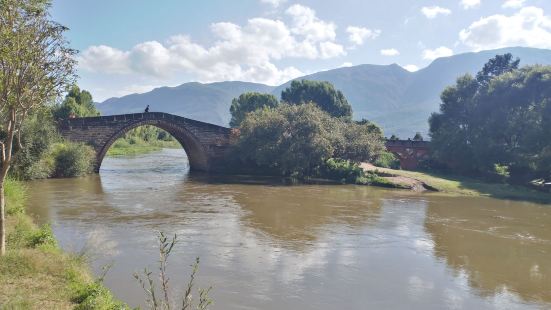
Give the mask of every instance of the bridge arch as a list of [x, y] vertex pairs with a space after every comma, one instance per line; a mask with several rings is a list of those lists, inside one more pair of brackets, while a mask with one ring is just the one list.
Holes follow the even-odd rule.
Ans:
[[386, 140], [386, 150], [394, 154], [399, 160], [401, 169], [410, 170], [414, 170], [417, 168], [420, 161], [428, 159], [430, 143], [427, 141], [401, 140]]
[[158, 112], [118, 115], [76, 118], [64, 120], [59, 123], [59, 131], [67, 140], [89, 144], [93, 147], [96, 153], [96, 160], [95, 167], [98, 172], [105, 155], [114, 142], [130, 130], [145, 125], [151, 125], [165, 130], [181, 144], [187, 154], [191, 170], [206, 171], [225, 171], [225, 162], [231, 141], [232, 132], [229, 128], [185, 118], [180, 116]]
[[179, 142], [182, 147], [186, 152], [190, 167], [191, 170], [204, 171], [208, 170], [208, 155], [199, 141], [191, 132], [184, 127], [174, 125], [173, 123], [161, 120], [143, 120], [128, 125], [120, 129], [109, 137], [97, 155], [96, 171], [99, 172], [103, 160], [109, 149], [118, 139], [123, 137], [126, 133], [135, 128], [147, 125], [155, 126], [166, 131]]

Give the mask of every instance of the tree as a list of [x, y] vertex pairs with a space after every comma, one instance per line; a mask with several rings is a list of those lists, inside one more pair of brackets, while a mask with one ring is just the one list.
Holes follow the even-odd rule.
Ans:
[[336, 90], [332, 84], [327, 82], [303, 80], [299, 81], [296, 80], [291, 82], [290, 87], [284, 90], [281, 95], [282, 101], [287, 103], [297, 105], [312, 102], [319, 106], [320, 108], [334, 117], [342, 117], [351, 120], [352, 116], [352, 108], [341, 91]]
[[245, 117], [247, 113], [249, 113], [265, 107], [270, 108], [276, 107], [279, 103], [276, 97], [270, 94], [265, 94], [254, 92], [248, 92], [240, 95], [238, 98], [233, 98], [230, 110], [232, 117], [230, 121], [230, 126], [233, 127], [239, 127], [239, 126]]
[[334, 155], [335, 157], [352, 161], [356, 163], [365, 162], [371, 162], [375, 160], [375, 158], [385, 150], [385, 141], [381, 129], [377, 126], [370, 122], [350, 122], [340, 121], [340, 135], [342, 135], [342, 147], [337, 149]]
[[240, 139], [238, 146], [240, 153], [245, 161], [253, 162], [260, 167], [268, 167], [288, 176], [308, 176], [312, 174], [314, 169], [332, 156], [335, 148], [335, 139], [330, 116], [313, 104], [307, 104], [298, 106], [283, 104], [275, 108], [258, 110], [247, 115], [240, 128]]
[[20, 142], [21, 126], [26, 116], [38, 107], [44, 105], [47, 101], [60, 95], [66, 85], [71, 84], [74, 79], [75, 51], [68, 47], [68, 43], [63, 35], [67, 28], [50, 20], [48, 10], [51, 2], [44, 0], [0, 0], [0, 54], [0, 120], [3, 125], [4, 134], [0, 142], [1, 152], [0, 189], [0, 255], [5, 254], [5, 206], [4, 183], [13, 159], [14, 142], [17, 135]]
[[389, 139], [389, 140], [394, 141], [395, 141], [399, 140], [399, 136], [398, 138], [397, 136], [393, 134]]
[[73, 85], [69, 91], [61, 105], [57, 106], [54, 110], [54, 117], [59, 120], [60, 119], [66, 119], [73, 115], [76, 117], [82, 117], [99, 116], [100, 113], [95, 106], [93, 102], [92, 96], [89, 91], [83, 90], [81, 91], [77, 85]]
[[442, 102], [439, 113], [432, 114], [430, 121], [431, 148], [434, 158], [442, 162], [451, 163], [453, 168], [460, 172], [480, 175], [499, 173], [495, 167], [504, 167], [509, 169], [511, 181], [523, 182], [536, 177], [547, 178], [551, 177], [550, 155], [551, 139], [549, 135], [551, 128], [551, 67], [535, 66], [516, 69], [519, 60], [511, 61], [512, 56], [504, 55], [491, 59], [477, 75], [477, 80], [468, 75], [459, 78], [454, 86], [448, 87], [441, 95]]
[[476, 79], [479, 84], [484, 87], [487, 87], [489, 83], [492, 78], [496, 77], [508, 72], [518, 69], [520, 61], [519, 57], [513, 61], [513, 55], [509, 53], [501, 55], [497, 55], [486, 63], [481, 71], [477, 73]]
[[373, 160], [384, 150], [384, 139], [378, 127], [373, 128], [371, 123], [360, 124], [332, 117], [313, 103], [298, 105], [290, 105], [284, 103], [275, 108], [258, 110], [247, 114], [240, 127], [240, 138], [236, 150], [245, 163], [252, 163], [261, 168], [266, 168], [271, 172], [278, 172], [285, 176], [304, 177], [316, 176], [320, 170], [330, 158], [350, 160], [354, 163]]
[[420, 132], [417, 132], [413, 138], [413, 141], [423, 141], [423, 137]]

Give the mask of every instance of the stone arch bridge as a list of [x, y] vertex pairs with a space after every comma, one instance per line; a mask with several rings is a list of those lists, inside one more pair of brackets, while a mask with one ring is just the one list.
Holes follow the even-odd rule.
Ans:
[[418, 167], [419, 163], [423, 160], [429, 159], [430, 142], [426, 141], [404, 140], [387, 140], [385, 145], [387, 150], [395, 155], [399, 159], [401, 168], [407, 170], [414, 170]]
[[[161, 112], [152, 112], [148, 113], [140, 113], [119, 115], [77, 118], [60, 121], [59, 128], [60, 132], [66, 139], [91, 145], [96, 153], [95, 171], [98, 172], [104, 157], [113, 143], [131, 129], [144, 125], [153, 125], [166, 131], [174, 137], [182, 146], [187, 154], [191, 170], [213, 172], [222, 172], [227, 170], [224, 164], [230, 146], [237, 136], [232, 129]], [[428, 158], [429, 150], [429, 142], [423, 141], [399, 140], [387, 140], [386, 145], [387, 150], [395, 154], [400, 161], [401, 169], [416, 169], [419, 161]]]
[[182, 146], [187, 154], [191, 170], [212, 172], [222, 170], [225, 156], [231, 143], [231, 129], [166, 113], [156, 112], [140, 113], [119, 115], [77, 118], [64, 120], [59, 124], [59, 129], [62, 136], [71, 141], [89, 144], [94, 148], [96, 155], [95, 169], [98, 173], [104, 157], [113, 143], [131, 129], [144, 125], [153, 125], [166, 131], [174, 137]]

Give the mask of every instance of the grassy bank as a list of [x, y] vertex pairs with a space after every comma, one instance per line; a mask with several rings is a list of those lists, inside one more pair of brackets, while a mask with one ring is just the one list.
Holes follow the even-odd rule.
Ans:
[[382, 168], [375, 168], [376, 173], [381, 176], [402, 177], [408, 178], [420, 181], [439, 192], [444, 194], [470, 196], [484, 196], [505, 199], [532, 201], [547, 203], [551, 203], [551, 194], [531, 189], [527, 187], [513, 185], [501, 183], [492, 183], [462, 176], [448, 175], [424, 172], [411, 171]]
[[9, 180], [6, 185], [7, 205], [7, 253], [4, 257], [0, 257], [0, 309], [116, 309], [127, 308], [124, 304], [114, 299], [111, 293], [97, 280], [93, 278], [83, 257], [63, 252], [58, 246], [49, 225], [38, 227], [24, 211], [25, 197], [25, 188], [23, 183]]
[[107, 153], [108, 156], [125, 156], [138, 155], [150, 153], [161, 150], [163, 148], [181, 148], [182, 146], [175, 140], [169, 141], [159, 140], [151, 141], [135, 140], [119, 139], [110, 148]]

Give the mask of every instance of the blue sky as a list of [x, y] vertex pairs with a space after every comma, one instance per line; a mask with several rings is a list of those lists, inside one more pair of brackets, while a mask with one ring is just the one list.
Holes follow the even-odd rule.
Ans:
[[174, 86], [191, 81], [210, 82], [228, 80], [240, 80], [276, 85], [292, 78], [306, 74], [338, 67], [362, 64], [387, 64], [396, 63], [412, 71], [427, 65], [436, 58], [466, 52], [512, 46], [551, 48], [551, 0], [341, 0], [337, 1], [303, 0], [166, 0], [162, 1], [130, 0], [53, 0], [52, 18], [70, 28], [67, 35], [73, 47], [80, 50], [78, 74], [81, 87], [91, 91], [96, 101], [102, 101], [110, 97], [148, 91], [158, 86]]

